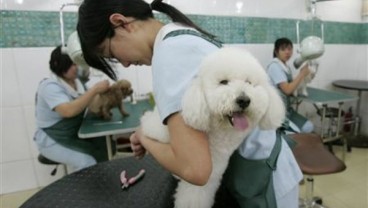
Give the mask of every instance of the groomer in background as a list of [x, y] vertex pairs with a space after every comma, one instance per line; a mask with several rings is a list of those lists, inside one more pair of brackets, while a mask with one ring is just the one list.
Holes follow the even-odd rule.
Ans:
[[39, 85], [36, 96], [36, 117], [37, 129], [34, 136], [34, 139], [41, 154], [48, 159], [65, 164], [72, 167], [75, 171], [91, 166], [99, 162], [107, 160], [107, 151], [104, 139], [99, 138], [82, 140], [78, 136], [78, 131], [82, 122], [85, 109], [96, 94], [106, 91], [109, 87], [109, 82], [105, 80], [97, 83], [86, 92], [82, 83], [78, 78], [77, 65], [73, 63], [69, 56], [62, 53], [60, 45], [52, 51], [49, 63], [52, 74], [51, 78], [43, 79]]
[[290, 127], [296, 132], [311, 133], [314, 129], [313, 123], [303, 116], [301, 115], [292, 108], [292, 100], [291, 102], [293, 92], [296, 90], [303, 80], [310, 72], [307, 63], [303, 66], [297, 76], [293, 79], [290, 66], [286, 63], [291, 57], [293, 53], [293, 45], [291, 41], [287, 38], [280, 38], [275, 41], [274, 46], [273, 56], [274, 58], [268, 66], [267, 68], [267, 72], [273, 84], [280, 92], [280, 94], [283, 99], [287, 112], [286, 114], [287, 120], [284, 124]]

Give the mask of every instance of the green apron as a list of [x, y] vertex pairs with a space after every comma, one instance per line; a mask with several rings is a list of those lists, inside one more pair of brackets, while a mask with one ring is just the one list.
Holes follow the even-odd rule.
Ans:
[[277, 208], [276, 199], [273, 184], [273, 172], [276, 168], [278, 156], [281, 150], [281, 132], [277, 130], [277, 136], [276, 141], [269, 158], [258, 160], [250, 160], [243, 157], [237, 151], [231, 156], [228, 167], [224, 175], [223, 182], [232, 196], [234, 196], [241, 208]]
[[176, 30], [172, 31], [165, 35], [166, 36], [162, 39], [164, 40], [168, 38], [173, 37], [180, 35], [192, 35], [200, 37], [204, 39], [213, 44], [219, 48], [223, 47], [222, 46], [222, 43], [219, 41], [213, 38], [208, 37], [208, 36], [196, 31], [188, 29], [179, 29], [181, 30]]
[[78, 136], [78, 132], [83, 119], [84, 111], [78, 115], [71, 118], [65, 118], [61, 120], [55, 124], [42, 130], [52, 139], [59, 144], [67, 148], [93, 156], [97, 162], [100, 162], [108, 160], [107, 151], [106, 145], [104, 137], [100, 137], [85, 139], [80, 139]]
[[[301, 115], [296, 111], [294, 109], [292, 106], [293, 101], [294, 97], [286, 95], [278, 88], [277, 88], [282, 99], [286, 108], [286, 118], [284, 121], [283, 126], [284, 126], [288, 127], [285, 129], [290, 129], [290, 127], [289, 122], [293, 122], [300, 130], [307, 121], [307, 119]], [[292, 77], [291, 73], [287, 73], [284, 71], [285, 74], [289, 83], [292, 81]]]
[[[105, 140], [103, 137], [99, 137], [86, 139], [80, 139], [78, 136], [78, 132], [80, 127], [83, 120], [84, 111], [79, 114], [71, 118], [64, 118], [55, 124], [51, 126], [46, 128], [41, 129], [52, 139], [57, 143], [67, 148], [93, 156], [97, 162], [100, 162], [108, 160], [107, 150]], [[35, 98], [35, 102], [37, 105], [37, 92]], [[47, 78], [40, 81], [40, 83], [47, 80]], [[85, 86], [83, 85], [84, 89], [86, 90]]]

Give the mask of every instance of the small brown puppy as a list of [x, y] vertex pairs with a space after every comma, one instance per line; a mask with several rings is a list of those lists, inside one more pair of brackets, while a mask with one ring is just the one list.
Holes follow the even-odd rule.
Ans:
[[108, 91], [99, 94], [95, 96], [88, 108], [90, 112], [94, 113], [100, 117], [107, 120], [111, 119], [112, 113], [110, 112], [112, 108], [117, 107], [118, 107], [120, 112], [121, 112], [122, 116], [129, 116], [129, 113], [126, 112], [123, 107], [123, 100], [129, 96], [132, 95], [133, 91], [131, 87], [131, 83], [127, 80], [122, 79], [118, 81], [112, 85], [111, 86]]

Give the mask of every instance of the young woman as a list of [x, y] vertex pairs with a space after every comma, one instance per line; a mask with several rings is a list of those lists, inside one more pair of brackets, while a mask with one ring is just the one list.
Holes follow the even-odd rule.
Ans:
[[[114, 73], [109, 64], [109, 59], [116, 59], [126, 67], [133, 65], [152, 65], [153, 91], [162, 122], [167, 125], [171, 139], [169, 145], [157, 142], [144, 136], [139, 128], [130, 138], [133, 151], [137, 157], [143, 157], [146, 151], [150, 152], [159, 163], [172, 173], [193, 184], [200, 185], [205, 185], [212, 171], [208, 139], [207, 135], [188, 126], [184, 122], [180, 114], [182, 97], [189, 83], [198, 72], [200, 63], [205, 56], [219, 49], [221, 45], [213, 36], [197, 26], [178, 10], [160, 0], [154, 0], [150, 5], [142, 0], [85, 0], [80, 7], [78, 24], [77, 28], [85, 58], [88, 64], [95, 68], [99, 69], [112, 78], [116, 78]], [[290, 149], [285, 149], [283, 141], [282, 150], [278, 162], [278, 168], [286, 172], [287, 177], [280, 173], [275, 176], [275, 180], [280, 181], [282, 187], [276, 187], [276, 191], [282, 190], [279, 198], [283, 197], [298, 185], [301, 175]], [[263, 140], [254, 146], [243, 143], [242, 151], [247, 152], [247, 148], [254, 148], [265, 154], [270, 153], [276, 140], [276, 131], [264, 132], [256, 129], [251, 140]], [[161, 12], [169, 16], [174, 22], [165, 25], [153, 17], [153, 10]], [[297, 206], [297, 200], [298, 188], [294, 192], [292, 204]], [[285, 181], [292, 185], [283, 186]], [[263, 148], [264, 143], [268, 144]]]
[[303, 80], [310, 72], [307, 63], [303, 66], [298, 74], [294, 79], [292, 78], [291, 69], [287, 62], [293, 54], [293, 44], [289, 39], [285, 38], [280, 38], [275, 41], [274, 46], [273, 56], [274, 58], [267, 68], [267, 72], [272, 82], [279, 91], [284, 101], [287, 112], [287, 125], [291, 126], [294, 130], [298, 132], [309, 133], [313, 131], [314, 127], [311, 121], [301, 115], [295, 111], [292, 107], [291, 99], [292, 99], [291, 95], [297, 88]]
[[107, 160], [107, 155], [105, 142], [104, 138], [88, 139], [83, 140], [78, 137], [78, 131], [82, 122], [84, 111], [89, 103], [96, 94], [106, 91], [109, 87], [109, 83], [107, 80], [99, 82], [86, 92], [82, 84], [77, 77], [77, 67], [67, 55], [61, 53], [61, 46], [59, 46], [52, 51], [49, 63], [51, 71], [53, 72], [53, 77], [41, 81], [38, 88], [36, 96], [36, 116], [37, 128], [34, 139], [41, 154], [47, 158], [71, 166], [74, 171], [88, 167], [102, 161]]

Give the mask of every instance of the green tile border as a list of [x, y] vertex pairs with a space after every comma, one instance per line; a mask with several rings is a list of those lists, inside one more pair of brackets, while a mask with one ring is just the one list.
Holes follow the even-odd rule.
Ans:
[[[219, 39], [228, 44], [242, 44], [246, 43], [253, 44], [271, 44], [276, 39], [280, 37], [287, 37], [296, 43], [296, 23], [299, 19], [266, 18], [254, 17], [221, 16], [199, 15], [188, 15], [195, 23], [210, 32], [217, 35]], [[59, 12], [25, 11], [2, 10], [0, 18], [1, 20], [0, 31], [1, 35], [0, 42], [0, 48], [37, 47], [48, 47], [60, 44], [60, 33]], [[325, 44], [368, 44], [368, 23], [356, 23], [328, 22], [324, 22]], [[73, 12], [64, 12], [64, 29], [66, 38], [74, 30], [77, 20], [77, 13]], [[302, 32], [309, 28], [314, 28], [307, 24], [301, 23], [301, 37], [307, 33]], [[168, 18], [162, 14], [156, 14], [155, 17], [165, 22], [169, 22]]]

